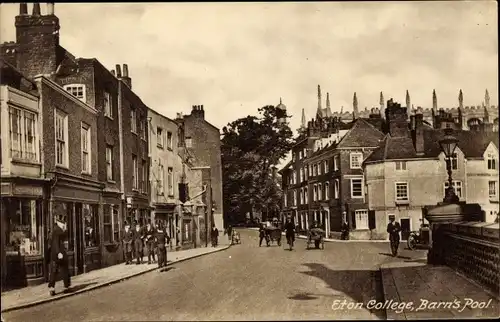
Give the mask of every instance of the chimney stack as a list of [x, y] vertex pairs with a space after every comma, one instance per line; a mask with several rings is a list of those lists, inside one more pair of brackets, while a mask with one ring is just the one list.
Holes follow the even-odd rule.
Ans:
[[118, 64], [116, 64], [116, 76], [119, 78], [123, 77], [122, 76], [121, 70], [121, 66]]
[[423, 113], [423, 109], [419, 106], [416, 111], [415, 118], [415, 148], [417, 155], [422, 155], [424, 152], [424, 134]]
[[47, 15], [54, 15], [54, 3], [47, 3]]
[[123, 64], [123, 77], [127, 77], [129, 76], [128, 73], [128, 66], [127, 64]]
[[20, 9], [19, 14], [22, 15], [28, 15], [27, 3], [20, 3]]
[[41, 14], [40, 3], [34, 3], [33, 8], [32, 15], [35, 16], [40, 16]]
[[132, 88], [131, 79], [129, 75], [128, 66], [127, 64], [123, 64], [123, 70], [122, 81], [126, 83], [129, 88]]
[[115, 76], [116, 76], [115, 71], [116, 70], [111, 70], [112, 75]]

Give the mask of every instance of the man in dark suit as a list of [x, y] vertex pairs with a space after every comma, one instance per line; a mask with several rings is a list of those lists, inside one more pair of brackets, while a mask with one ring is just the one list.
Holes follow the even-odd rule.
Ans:
[[170, 242], [170, 238], [165, 230], [162, 222], [159, 222], [158, 227], [156, 230], [155, 235], [154, 237], [157, 244], [158, 258], [158, 267], [161, 268], [167, 266], [167, 252], [166, 247], [169, 242]]
[[147, 250], [148, 256], [148, 264], [151, 264], [151, 258], [154, 263], [155, 259], [155, 253], [154, 255], [155, 247], [155, 228], [150, 224], [152, 223], [148, 222], [144, 230], [144, 238]]
[[64, 292], [67, 293], [71, 284], [69, 269], [69, 263], [65, 243], [68, 239], [66, 223], [64, 216], [56, 216], [54, 226], [49, 236], [48, 245], [49, 249], [48, 253], [50, 258], [50, 263], [49, 284], [48, 284], [50, 296], [55, 295], [55, 284], [58, 271], [60, 271], [62, 275], [64, 284]]
[[128, 265], [132, 263], [133, 243], [133, 238], [134, 236], [131, 228], [127, 221], [125, 221], [124, 224], [124, 231], [122, 235], [123, 248], [126, 265]]
[[400, 235], [399, 234], [401, 230], [400, 224], [399, 223], [395, 221], [395, 215], [389, 215], [389, 221], [390, 221], [387, 227], [387, 232], [389, 233], [389, 237], [391, 248], [391, 249], [393, 256], [397, 256], [400, 239]]
[[136, 263], [137, 265], [141, 263], [142, 263], [143, 251], [143, 246], [144, 232], [137, 220], [134, 220], [133, 235], [135, 256], [136, 258]]

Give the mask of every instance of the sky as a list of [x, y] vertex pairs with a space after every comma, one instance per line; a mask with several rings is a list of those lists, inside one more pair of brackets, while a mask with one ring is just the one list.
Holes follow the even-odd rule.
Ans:
[[[177, 112], [189, 113], [192, 105], [204, 105], [206, 120], [220, 128], [238, 118], [256, 114], [259, 107], [278, 104], [281, 97], [291, 116], [290, 124], [293, 131], [299, 127], [303, 107], [309, 120], [314, 116], [317, 108], [317, 84], [321, 85], [324, 100], [329, 91], [332, 111], [352, 111], [352, 97], [356, 91], [360, 109], [378, 106], [380, 90], [387, 101], [390, 97], [404, 105], [406, 89], [410, 93], [412, 104], [426, 108], [432, 106], [432, 90], [436, 90], [440, 107], [456, 107], [459, 89], [464, 92], [464, 105], [480, 105], [484, 98], [485, 89], [489, 90], [492, 104], [498, 104], [498, 54], [497, 5], [495, 1], [430, 2], [364, 2], [188, 3], [55, 3], [55, 14], [60, 18], [60, 44], [77, 57], [96, 58], [109, 69], [114, 69], [115, 64], [128, 64], [134, 90], [149, 107], [173, 119]], [[15, 41], [14, 16], [18, 14], [19, 4], [1, 4], [0, 9], [0, 41]], [[47, 11], [42, 4], [42, 15]], [[33, 5], [28, 4], [29, 13]]]

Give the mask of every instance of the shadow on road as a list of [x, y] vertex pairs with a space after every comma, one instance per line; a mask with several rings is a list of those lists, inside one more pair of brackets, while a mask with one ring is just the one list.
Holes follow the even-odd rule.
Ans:
[[[303, 266], [309, 267], [310, 271], [305, 271], [301, 273], [321, 279], [333, 290], [337, 292], [340, 292], [351, 298], [354, 302], [363, 303], [366, 305], [369, 300], [375, 300], [382, 303], [384, 299], [382, 287], [381, 274], [379, 270], [333, 270], [322, 264], [314, 263], [307, 263]], [[386, 319], [386, 315], [384, 310], [370, 310], [371, 313], [381, 319]], [[306, 297], [311, 295], [306, 293]], [[300, 300], [305, 298], [296, 298]]]
[[299, 293], [292, 296], [288, 297], [288, 299], [299, 300], [313, 300], [318, 298], [318, 297], [313, 295], [310, 293]]
[[85, 283], [77, 285], [74, 286], [69, 288], [67, 291], [67, 293], [73, 293], [81, 290], [93, 285], [97, 284], [97, 282], [93, 282], [89, 283]]
[[167, 268], [163, 268], [159, 271], [162, 272], [168, 272], [168, 271], [176, 269], [175, 267], [165, 267]]
[[[394, 258], [397, 258], [408, 260], [411, 260], [412, 259], [411, 257], [401, 256], [399, 255]], [[381, 255], [389, 256], [391, 257], [395, 257], [391, 254], [387, 253], [378, 253]]]

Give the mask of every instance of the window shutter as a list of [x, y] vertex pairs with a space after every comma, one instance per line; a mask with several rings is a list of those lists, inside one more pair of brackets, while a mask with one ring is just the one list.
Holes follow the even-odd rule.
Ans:
[[178, 184], [179, 190], [179, 200], [182, 202], [186, 202], [186, 191], [185, 184], [181, 183]]
[[368, 213], [368, 219], [369, 229], [371, 230], [376, 228], [375, 211], [373, 210], [369, 210]]
[[355, 230], [356, 228], [356, 216], [354, 210], [352, 213], [352, 229]]

